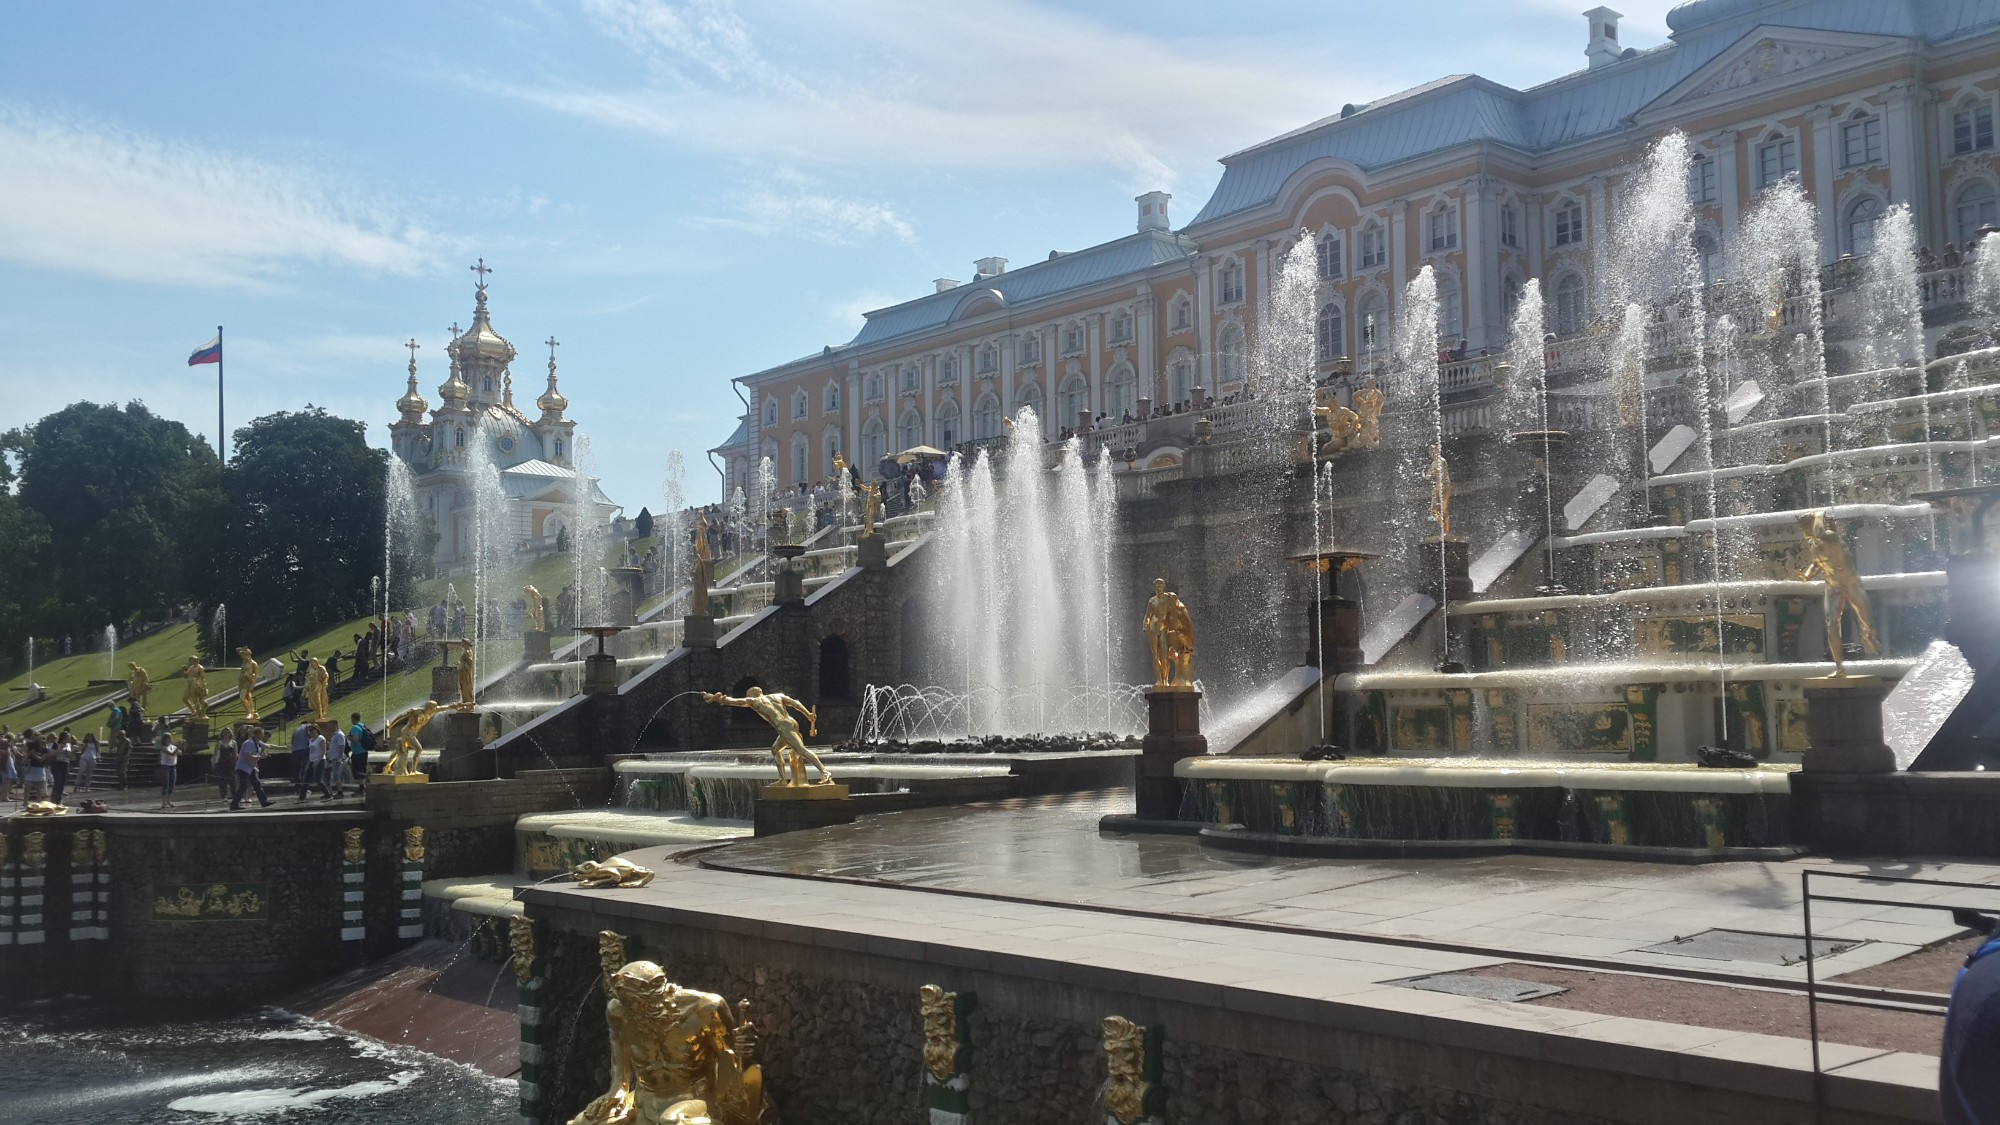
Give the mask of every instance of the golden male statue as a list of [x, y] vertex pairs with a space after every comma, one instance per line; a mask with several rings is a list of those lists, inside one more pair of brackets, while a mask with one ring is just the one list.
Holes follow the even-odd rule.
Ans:
[[1330, 455], [1347, 449], [1361, 429], [1360, 415], [1354, 410], [1342, 405], [1337, 398], [1326, 392], [1321, 392], [1319, 404], [1314, 407], [1313, 413], [1325, 422], [1330, 438], [1321, 455]]
[[469, 708], [476, 700], [475, 642], [469, 638], [462, 638], [457, 643], [461, 648], [457, 670], [460, 693], [459, 703]]
[[390, 750], [390, 757], [384, 768], [384, 773], [394, 775], [412, 775], [420, 772], [421, 732], [446, 706], [435, 701], [428, 701], [423, 704], [405, 711], [390, 721], [384, 731], [384, 742]]
[[1855, 615], [1860, 645], [1865, 655], [1878, 655], [1880, 651], [1866, 595], [1835, 523], [1821, 510], [1797, 518], [1805, 543], [1807, 565], [1794, 575], [1801, 581], [1824, 580], [1823, 608], [1827, 640], [1836, 675], [1844, 675], [1844, 651], [1842, 641], [1842, 626], [1848, 611]]
[[1451, 537], [1450, 507], [1453, 496], [1453, 488], [1448, 464], [1439, 446], [1433, 444], [1430, 448], [1430, 465], [1429, 476], [1432, 482], [1431, 518], [1439, 526], [1439, 542], [1449, 541]]
[[330, 675], [323, 662], [315, 656], [309, 660], [304, 687], [304, 698], [306, 705], [313, 713], [313, 721], [317, 723], [329, 722], [330, 696]]
[[208, 693], [205, 669], [198, 655], [191, 655], [183, 670], [184, 692], [184, 703], [192, 720], [206, 721], [208, 717], [207, 697]]
[[[781, 786], [805, 786], [811, 784], [831, 784], [834, 780], [830, 772], [804, 742], [797, 723], [787, 711], [795, 711], [809, 721], [811, 735], [816, 736], [816, 710], [808, 708], [799, 701], [780, 693], [766, 693], [758, 686], [750, 686], [743, 697], [732, 697], [723, 693], [705, 692], [702, 697], [707, 703], [749, 709], [771, 726], [778, 736], [770, 749], [776, 760]], [[806, 769], [808, 762], [821, 773], [820, 782], [810, 782]]]
[[544, 597], [535, 585], [529, 584], [522, 588], [527, 604], [524, 626], [527, 631], [544, 633], [547, 629]]
[[1149, 638], [1156, 675], [1154, 691], [1193, 691], [1191, 666], [1195, 648], [1194, 632], [1188, 610], [1176, 593], [1167, 590], [1165, 578], [1155, 578], [1154, 593], [1148, 602], [1142, 626]]
[[872, 482], [862, 487], [864, 500], [863, 509], [863, 523], [862, 538], [869, 538], [875, 535], [875, 525], [882, 507], [880, 483]]
[[1378, 448], [1380, 444], [1380, 419], [1384, 404], [1384, 397], [1381, 390], [1373, 386], [1367, 386], [1353, 392], [1352, 399], [1357, 417], [1357, 429], [1354, 446], [1365, 448]]
[[128, 693], [132, 702], [144, 709], [147, 697], [150, 691], [150, 678], [146, 670], [134, 662], [128, 662]]
[[239, 658], [238, 682], [239, 700], [244, 710], [244, 721], [254, 723], [260, 718], [256, 708], [255, 690], [259, 676], [259, 669], [251, 649], [247, 647], [238, 647], [236, 651]]
[[718, 995], [679, 987], [669, 980], [658, 963], [634, 960], [606, 976], [606, 983], [612, 1087], [571, 1120], [569, 1125], [662, 1125], [666, 1123], [707, 1121], [722, 1125], [764, 1125], [777, 1119], [762, 1090], [762, 1068], [753, 1061], [757, 1045], [754, 1025], [747, 1019], [747, 1002], [734, 1010]]

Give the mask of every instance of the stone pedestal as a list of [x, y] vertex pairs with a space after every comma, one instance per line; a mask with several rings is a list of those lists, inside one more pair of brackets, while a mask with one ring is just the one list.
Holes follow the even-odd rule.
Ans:
[[455, 711], [445, 715], [445, 741], [437, 762], [432, 772], [435, 781], [487, 780], [497, 776], [495, 755], [484, 746], [480, 715], [474, 711]]
[[210, 739], [210, 723], [206, 720], [189, 719], [182, 727], [183, 750], [190, 753], [199, 753], [208, 750]]
[[459, 693], [459, 683], [455, 667], [440, 664], [432, 667], [430, 698], [434, 701], [444, 703], [458, 702]]
[[1326, 597], [1319, 600], [1308, 622], [1308, 647], [1304, 664], [1320, 668], [1328, 677], [1360, 669], [1365, 661], [1360, 641], [1362, 631], [1362, 615], [1359, 603], [1340, 597]]
[[774, 575], [773, 601], [777, 604], [795, 604], [802, 603], [805, 597], [802, 573], [788, 563], [779, 568]]
[[846, 784], [833, 783], [824, 785], [788, 786], [777, 784], [762, 787], [753, 808], [754, 835], [758, 836], [851, 823], [857, 818], [855, 803]]
[[585, 657], [582, 693], [589, 695], [602, 695], [615, 694], [619, 686], [619, 681], [615, 657], [607, 653], [596, 653]]
[[1148, 729], [1137, 764], [1136, 791], [1136, 815], [1142, 820], [1171, 820], [1177, 818], [1180, 807], [1180, 782], [1174, 773], [1174, 765], [1182, 759], [1207, 753], [1206, 739], [1200, 732], [1199, 715], [1200, 691], [1149, 689], [1147, 693], [1148, 709]]
[[547, 662], [553, 658], [549, 632], [541, 630], [532, 630], [523, 632], [523, 658], [531, 662]]
[[1448, 540], [1441, 542], [1434, 538], [1420, 542], [1420, 589], [1434, 598], [1456, 602], [1468, 601], [1474, 593], [1469, 575], [1469, 544], [1463, 540]]
[[857, 550], [857, 565], [869, 569], [886, 569], [888, 562], [888, 555], [886, 542], [879, 533], [858, 539]]
[[704, 614], [684, 616], [682, 646], [691, 649], [713, 649], [717, 642], [718, 633], [715, 618]]
[[1896, 770], [1893, 751], [1883, 742], [1882, 704], [1893, 685], [1881, 678], [1860, 676], [1836, 676], [1806, 680], [1804, 687], [1810, 748], [1803, 754], [1803, 772], [1884, 773]]

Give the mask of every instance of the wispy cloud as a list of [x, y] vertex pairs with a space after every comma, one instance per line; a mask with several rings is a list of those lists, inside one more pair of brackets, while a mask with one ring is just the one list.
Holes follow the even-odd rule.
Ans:
[[913, 245], [917, 237], [911, 224], [889, 205], [836, 195], [794, 170], [783, 170], [768, 177], [764, 186], [753, 189], [736, 202], [737, 215], [695, 218], [696, 223], [746, 231], [757, 234], [804, 238], [832, 245], [848, 245], [885, 235]]
[[[560, 76], [528, 81], [488, 74], [461, 74], [475, 88], [618, 129], [646, 133], [708, 152], [807, 167], [1033, 171], [1059, 167], [1110, 171], [1136, 190], [1173, 186], [1184, 169], [1298, 123], [1302, 106], [1321, 107], [1338, 97], [1323, 67], [1290, 43], [1201, 37], [1183, 44], [1027, 0], [988, 0], [976, 6], [929, 0], [852, 0], [836, 7], [802, 0], [764, 0], [752, 9], [724, 0], [584, 0], [584, 12], [602, 32], [639, 52], [651, 77], [635, 87], [613, 88], [591, 79]], [[1372, 96], [1395, 83], [1373, 81], [1366, 63], [1347, 61], [1339, 84]]]
[[329, 264], [372, 274], [411, 274], [426, 266], [441, 240], [385, 203], [327, 186], [329, 177], [25, 105], [0, 105], [0, 256], [22, 264], [130, 281], [240, 288], [269, 288], [290, 270], [307, 263]]

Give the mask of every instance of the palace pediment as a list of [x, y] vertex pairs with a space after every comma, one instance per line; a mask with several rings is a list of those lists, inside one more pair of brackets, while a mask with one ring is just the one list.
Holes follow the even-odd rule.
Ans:
[[1818, 77], [1807, 72], [1824, 70], [1862, 55], [1879, 55], [1883, 48], [1914, 46], [1910, 41], [1895, 37], [1787, 28], [1760, 27], [1664, 93], [1647, 108], [1655, 111], [1682, 108], [1705, 101], [1729, 99], [1749, 95], [1761, 86], [1782, 86]]

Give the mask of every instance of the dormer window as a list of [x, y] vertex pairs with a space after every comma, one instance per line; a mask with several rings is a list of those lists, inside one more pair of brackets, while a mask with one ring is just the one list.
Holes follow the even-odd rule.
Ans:
[[1386, 241], [1382, 227], [1377, 223], [1371, 222], [1362, 229], [1359, 239], [1359, 255], [1358, 268], [1365, 269], [1383, 266], [1386, 261]]
[[1457, 209], [1449, 205], [1441, 205], [1427, 215], [1428, 249], [1433, 252], [1454, 249], [1458, 244], [1457, 219]]
[[1559, 205], [1554, 215], [1553, 230], [1554, 244], [1558, 247], [1583, 244], [1585, 236], [1583, 205], [1574, 201], [1565, 201]]
[[1854, 118], [1843, 124], [1841, 141], [1842, 167], [1852, 167], [1879, 162], [1882, 158], [1882, 119], [1857, 113]]
[[1134, 318], [1130, 312], [1121, 310], [1112, 316], [1110, 324], [1110, 342], [1114, 344], [1124, 344], [1132, 341], [1134, 332]]
[[1220, 303], [1225, 304], [1240, 303], [1245, 299], [1244, 284], [1244, 268], [1240, 262], [1232, 260], [1223, 264], [1219, 274]]
[[1316, 241], [1316, 260], [1318, 276], [1323, 279], [1337, 279], [1343, 275], [1342, 239], [1338, 233], [1330, 230], [1321, 233]]

